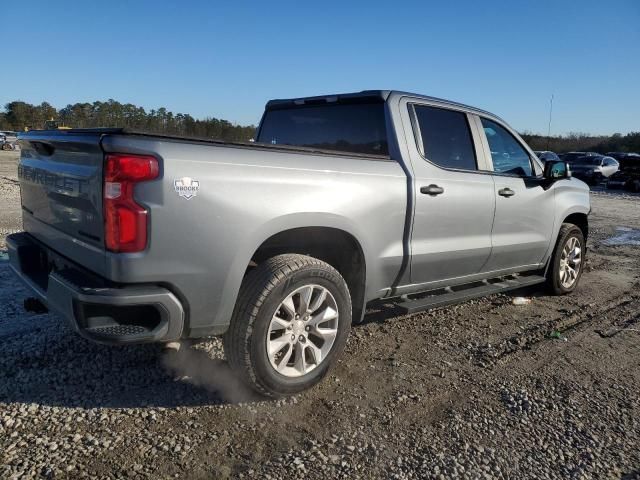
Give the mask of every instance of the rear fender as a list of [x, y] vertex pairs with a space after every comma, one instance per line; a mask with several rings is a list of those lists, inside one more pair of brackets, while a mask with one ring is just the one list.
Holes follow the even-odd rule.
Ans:
[[[367, 265], [365, 285], [369, 285], [369, 278], [376, 274], [374, 262], [369, 262], [370, 254], [370, 249], [364, 237], [350, 221], [344, 217], [326, 213], [296, 213], [274, 218], [257, 229], [251, 237], [238, 248], [229, 269], [229, 274], [224, 284], [220, 304], [214, 319], [214, 326], [219, 327], [228, 325], [235, 306], [241, 284], [250, 262], [256, 252], [265, 241], [279, 233], [296, 228], [319, 227], [331, 228], [344, 231], [356, 239], [360, 245]], [[370, 271], [369, 264], [375, 269]]]

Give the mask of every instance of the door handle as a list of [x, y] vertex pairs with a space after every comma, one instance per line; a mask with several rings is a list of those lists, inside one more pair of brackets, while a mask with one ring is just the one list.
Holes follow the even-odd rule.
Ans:
[[501, 196], [506, 197], [510, 197], [516, 194], [515, 193], [512, 189], [511, 189], [507, 187], [499, 190], [498, 193]]
[[427, 194], [431, 196], [435, 196], [444, 193], [444, 188], [434, 184], [433, 184], [426, 186], [422, 186], [419, 191], [423, 194]]

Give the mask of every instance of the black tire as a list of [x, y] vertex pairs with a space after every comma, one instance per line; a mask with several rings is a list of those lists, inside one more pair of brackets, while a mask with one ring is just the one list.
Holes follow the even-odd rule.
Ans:
[[[586, 253], [586, 248], [584, 236], [581, 229], [576, 225], [568, 223], [563, 223], [560, 229], [557, 240], [547, 273], [547, 287], [550, 293], [554, 295], [564, 295], [572, 292], [577, 286], [584, 269]], [[577, 238], [580, 244], [582, 256], [576, 278], [572, 285], [568, 288], [563, 285], [560, 280], [560, 265], [562, 252], [566, 244], [572, 238]]]
[[[295, 394], [311, 387], [321, 380], [335, 363], [343, 350], [351, 327], [352, 311], [350, 294], [344, 279], [332, 266], [318, 259], [298, 254], [277, 255], [263, 262], [247, 275], [242, 284], [229, 328], [223, 338], [223, 343], [226, 356], [232, 369], [237, 372], [245, 383], [260, 394], [271, 397], [278, 397]], [[298, 377], [288, 377], [281, 374], [272, 367], [267, 354], [266, 341], [271, 319], [279, 305], [290, 293], [307, 284], [320, 285], [328, 290], [335, 299], [338, 312], [337, 334], [331, 349], [321, 363], [308, 373]]]

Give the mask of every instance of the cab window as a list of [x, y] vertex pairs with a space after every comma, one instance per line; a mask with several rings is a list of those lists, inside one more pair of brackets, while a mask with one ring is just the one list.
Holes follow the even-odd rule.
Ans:
[[460, 112], [434, 107], [419, 105], [414, 106], [423, 146], [425, 158], [436, 165], [446, 168], [469, 170], [477, 170], [477, 165], [474, 147], [466, 115]]
[[485, 118], [480, 118], [487, 138], [491, 153], [495, 173], [501, 173], [522, 176], [533, 176], [533, 171], [530, 158], [527, 152], [513, 136], [506, 129], [494, 122]]
[[322, 149], [350, 153], [373, 155], [389, 155], [384, 102], [356, 103], [291, 106], [267, 109], [264, 115], [256, 142], [277, 145], [287, 145]]

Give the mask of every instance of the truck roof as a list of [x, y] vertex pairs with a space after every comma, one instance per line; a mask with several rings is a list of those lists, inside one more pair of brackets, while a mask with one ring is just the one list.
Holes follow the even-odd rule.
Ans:
[[286, 108], [292, 106], [315, 105], [329, 103], [355, 103], [377, 101], [386, 102], [391, 95], [407, 96], [439, 103], [444, 105], [457, 107], [480, 114], [496, 117], [496, 115], [484, 110], [457, 102], [435, 97], [403, 91], [395, 90], [364, 90], [359, 92], [345, 93], [305, 97], [285, 99], [275, 99], [268, 101], [265, 108], [269, 110], [273, 109]]

